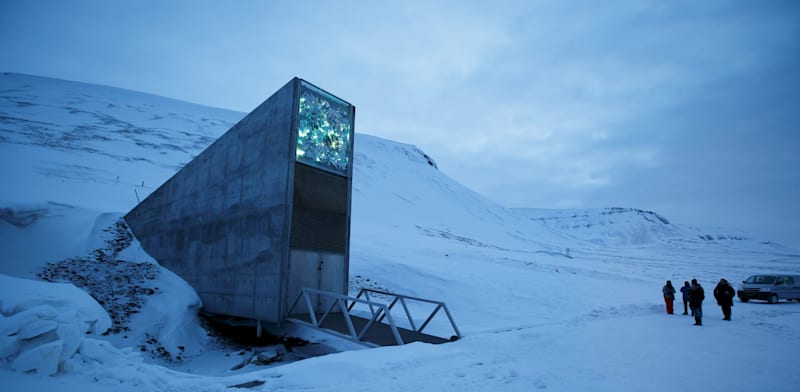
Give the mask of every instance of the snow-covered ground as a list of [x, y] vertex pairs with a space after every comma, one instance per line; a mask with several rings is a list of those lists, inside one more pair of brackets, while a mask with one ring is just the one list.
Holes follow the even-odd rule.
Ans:
[[[735, 303], [732, 322], [724, 321], [710, 293], [720, 277], [737, 283], [751, 274], [766, 272], [800, 273], [800, 251], [731, 230], [682, 226], [655, 212], [626, 208], [583, 210], [508, 209], [462, 186], [437, 169], [434, 160], [416, 147], [363, 134], [356, 135], [351, 254], [351, 293], [363, 285], [446, 302], [465, 338], [442, 345], [415, 343], [399, 347], [367, 348], [293, 326], [291, 332], [309, 340], [308, 355], [333, 352], [298, 361], [262, 366], [249, 364], [232, 371], [246, 356], [215, 344], [204, 332], [195, 313], [202, 304], [190, 287], [143, 252], [135, 240], [116, 250], [112, 229], [120, 217], [244, 115], [125, 90], [16, 74], [0, 74], [0, 265], [0, 390], [119, 390], [212, 391], [251, 381], [264, 382], [251, 389], [341, 391], [406, 390], [706, 391], [727, 390], [796, 391], [800, 382], [796, 356], [800, 345], [800, 302]], [[677, 285], [696, 277], [706, 289], [704, 326], [694, 327], [690, 316], [665, 314], [660, 288], [668, 278]], [[56, 276], [58, 262], [75, 267], [86, 280], [86, 292], [70, 284], [45, 282], [40, 277]], [[142, 303], [114, 291], [110, 270], [137, 277]], [[438, 318], [430, 331], [450, 335], [449, 325]]]

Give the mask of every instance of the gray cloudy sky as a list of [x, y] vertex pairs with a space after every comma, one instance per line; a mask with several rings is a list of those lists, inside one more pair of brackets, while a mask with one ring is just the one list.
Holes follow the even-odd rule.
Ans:
[[800, 1], [637, 1], [178, 1], [49, 1], [1, 0], [0, 5], [0, 70], [112, 85], [247, 113], [295, 75], [302, 77], [357, 105], [356, 131], [417, 145], [435, 158], [443, 172], [492, 199], [510, 207], [634, 207], [656, 211], [675, 222], [742, 229], [757, 238], [800, 246]]

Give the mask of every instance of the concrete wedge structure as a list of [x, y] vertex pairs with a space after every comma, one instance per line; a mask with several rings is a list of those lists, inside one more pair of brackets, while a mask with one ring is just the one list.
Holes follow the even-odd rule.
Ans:
[[234, 126], [127, 214], [125, 220], [146, 251], [193, 286], [200, 296], [206, 311], [279, 323], [286, 317], [289, 307], [304, 287], [346, 294], [348, 278], [354, 125], [355, 107], [299, 78], [294, 78]]

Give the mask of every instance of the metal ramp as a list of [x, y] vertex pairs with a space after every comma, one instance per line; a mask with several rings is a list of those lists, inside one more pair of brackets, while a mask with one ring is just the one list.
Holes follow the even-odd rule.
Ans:
[[[422, 342], [439, 344], [460, 339], [461, 335], [445, 303], [440, 301], [436, 301], [366, 288], [361, 289], [356, 297], [308, 288], [303, 288], [289, 311], [288, 321], [298, 323], [360, 343], [371, 346], [382, 346], [401, 345], [412, 342]], [[422, 332], [430, 323], [442, 309], [455, 335], [446, 338]], [[411, 314], [419, 310], [420, 306], [433, 308], [426, 317], [415, 319]], [[393, 311], [398, 303], [402, 308], [401, 326], [398, 324]], [[378, 302], [379, 298], [388, 302]]]

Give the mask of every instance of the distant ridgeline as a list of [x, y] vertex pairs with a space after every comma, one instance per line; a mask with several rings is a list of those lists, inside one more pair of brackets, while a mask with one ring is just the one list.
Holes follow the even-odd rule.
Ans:
[[[609, 224], [613, 224], [615, 216], [620, 219], [620, 215], [631, 213], [639, 215], [646, 221], [653, 223], [659, 221], [668, 226], [670, 223], [666, 218], [652, 211], [648, 211], [632, 208], [610, 207], [611, 208], [584, 210], [556, 210], [560, 213], [567, 214], [569, 218], [574, 220], [583, 219], [593, 219], [600, 225]], [[556, 221], [563, 220], [565, 216], [544, 216], [536, 218], [544, 223], [554, 220]], [[595, 218], [605, 216], [609, 219], [602, 219], [598, 220]]]
[[652, 211], [630, 208], [611, 207], [613, 208], [566, 210], [532, 209], [518, 209], [518, 211], [529, 219], [539, 222], [548, 227], [574, 236], [579, 239], [600, 245], [640, 245], [659, 242], [710, 241], [733, 241], [749, 240], [746, 236], [738, 234], [710, 234], [708, 229], [701, 229], [693, 227], [673, 224], [666, 218]]

